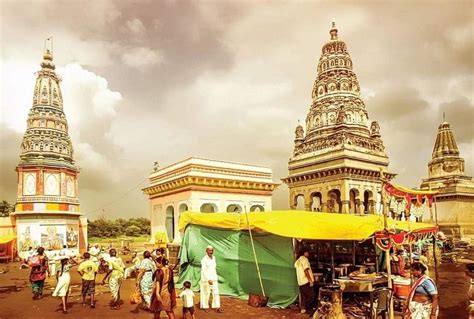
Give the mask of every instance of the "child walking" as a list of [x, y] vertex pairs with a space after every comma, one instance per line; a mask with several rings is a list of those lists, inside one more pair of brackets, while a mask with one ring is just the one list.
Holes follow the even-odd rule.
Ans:
[[195, 312], [194, 307], [194, 294], [192, 290], [191, 289], [191, 284], [189, 281], [185, 281], [183, 285], [184, 289], [180, 294], [179, 297], [182, 298], [183, 302], [183, 319], [187, 319], [187, 313], [189, 313], [191, 317], [191, 319], [195, 319], [194, 312]]

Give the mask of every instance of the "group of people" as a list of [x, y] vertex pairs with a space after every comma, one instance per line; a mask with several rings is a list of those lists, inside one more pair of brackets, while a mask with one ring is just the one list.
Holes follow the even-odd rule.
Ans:
[[[425, 258], [420, 258], [420, 261], [411, 263], [410, 268], [410, 272], [414, 279], [414, 282], [409, 293], [406, 305], [404, 311], [404, 319], [437, 319], [439, 309], [438, 300], [438, 292], [436, 284], [427, 274], [427, 260], [426, 253], [422, 253]], [[309, 259], [309, 249], [303, 248], [300, 252], [299, 256], [294, 265], [296, 269], [296, 275], [300, 293], [300, 303], [301, 313], [309, 313], [311, 318], [316, 309], [316, 299], [314, 287], [315, 282]], [[398, 256], [402, 256], [402, 252], [399, 252]]]
[[[192, 284], [188, 281], [184, 282], [182, 291], [178, 296], [175, 290], [173, 270], [168, 264], [164, 249], [160, 248], [153, 251], [144, 251], [142, 260], [138, 259], [135, 252], [133, 267], [126, 268], [122, 259], [117, 256], [117, 251], [113, 248], [108, 251], [106, 260], [107, 266], [105, 275], [101, 282], [103, 284], [108, 284], [112, 298], [110, 305], [111, 309], [116, 310], [120, 309], [120, 290], [127, 270], [137, 272], [136, 289], [140, 292], [143, 308], [153, 313], [155, 318], [159, 318], [162, 311], [166, 312], [168, 318], [175, 318], [174, 311], [177, 298], [183, 298], [183, 318], [189, 316], [194, 319], [194, 294], [191, 288]], [[52, 296], [62, 298], [62, 312], [67, 315], [67, 301], [71, 279], [71, 269], [77, 265], [77, 271], [82, 278], [82, 306], [87, 307], [86, 300], [90, 295], [90, 308], [95, 308], [95, 290], [96, 278], [102, 258], [97, 247], [92, 247], [89, 251], [84, 253], [80, 262], [69, 254], [63, 254], [50, 261], [43, 247], [39, 247], [34, 255], [28, 257], [26, 262], [31, 269], [30, 280], [34, 299], [39, 299], [43, 297], [44, 284], [47, 277], [52, 276], [51, 265], [59, 260], [59, 267], [55, 272], [57, 283]], [[212, 295], [212, 308], [218, 312], [222, 312], [218, 287], [217, 265], [213, 247], [207, 246], [206, 255], [202, 258], [201, 279], [200, 285], [201, 293], [200, 308], [208, 312], [211, 293]]]
[[[195, 318], [194, 299], [194, 294], [191, 289], [192, 283], [188, 281], [184, 282], [182, 291], [178, 296], [176, 294], [173, 277], [173, 269], [168, 266], [168, 262], [163, 251], [158, 250], [153, 254], [148, 251], [144, 251], [143, 258], [137, 267], [138, 271], [136, 283], [143, 301], [143, 308], [155, 314], [158, 319], [161, 311], [166, 312], [168, 318], [175, 318], [174, 311], [177, 298], [182, 298], [183, 302], [183, 317], [186, 318], [188, 314], [193, 319]], [[201, 279], [200, 283], [201, 293], [200, 308], [207, 312], [209, 308], [210, 295], [212, 294], [212, 308], [219, 312], [223, 311], [220, 306], [220, 299], [218, 287], [218, 278], [216, 269], [217, 265], [213, 247], [208, 246], [206, 250], [206, 254], [201, 261]]]

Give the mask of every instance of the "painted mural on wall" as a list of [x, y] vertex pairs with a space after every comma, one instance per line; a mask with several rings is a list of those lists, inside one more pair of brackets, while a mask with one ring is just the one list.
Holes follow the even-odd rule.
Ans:
[[67, 247], [70, 248], [78, 248], [79, 238], [79, 230], [77, 225], [69, 225], [67, 226], [66, 237]]
[[18, 227], [18, 231], [19, 237], [18, 246], [19, 252], [24, 252], [29, 251], [30, 247], [35, 248], [39, 247], [41, 235], [39, 228], [37, 224], [20, 224]]
[[65, 245], [65, 241], [66, 227], [65, 225], [41, 225], [41, 246], [48, 250], [58, 250], [62, 249], [63, 245]]

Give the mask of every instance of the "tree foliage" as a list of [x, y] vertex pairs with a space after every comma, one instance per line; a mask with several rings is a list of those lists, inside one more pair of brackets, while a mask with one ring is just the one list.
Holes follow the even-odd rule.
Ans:
[[151, 233], [151, 229], [150, 220], [142, 217], [138, 218], [133, 218], [126, 220], [122, 218], [114, 220], [109, 220], [102, 216], [97, 219], [93, 221], [88, 221], [88, 237], [109, 238], [113, 238], [124, 235], [129, 236], [133, 236], [148, 235]]
[[6, 200], [2, 200], [0, 203], [0, 217], [6, 217], [10, 215], [10, 213], [14, 211], [14, 205], [9, 204]]

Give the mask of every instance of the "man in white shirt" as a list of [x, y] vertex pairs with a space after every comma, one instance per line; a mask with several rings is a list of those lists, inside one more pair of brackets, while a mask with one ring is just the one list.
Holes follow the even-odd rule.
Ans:
[[202, 258], [201, 263], [201, 275], [200, 288], [201, 294], [200, 307], [206, 311], [209, 309], [209, 299], [212, 291], [212, 308], [219, 312], [224, 312], [220, 307], [220, 298], [218, 288], [218, 278], [216, 270], [216, 259], [213, 255], [214, 250], [212, 246], [207, 246], [206, 251], [206, 255]]
[[98, 244], [95, 244], [94, 246], [90, 248], [89, 252], [91, 256], [91, 260], [97, 263], [97, 264], [99, 263], [99, 259], [100, 251], [101, 251]]
[[311, 266], [308, 259], [309, 255], [309, 249], [303, 248], [300, 253], [300, 257], [296, 261], [294, 265], [296, 269], [297, 280], [299, 287], [301, 299], [300, 309], [301, 307], [301, 313], [307, 313], [305, 312], [313, 313], [315, 306], [314, 280], [314, 278], [312, 271]]

